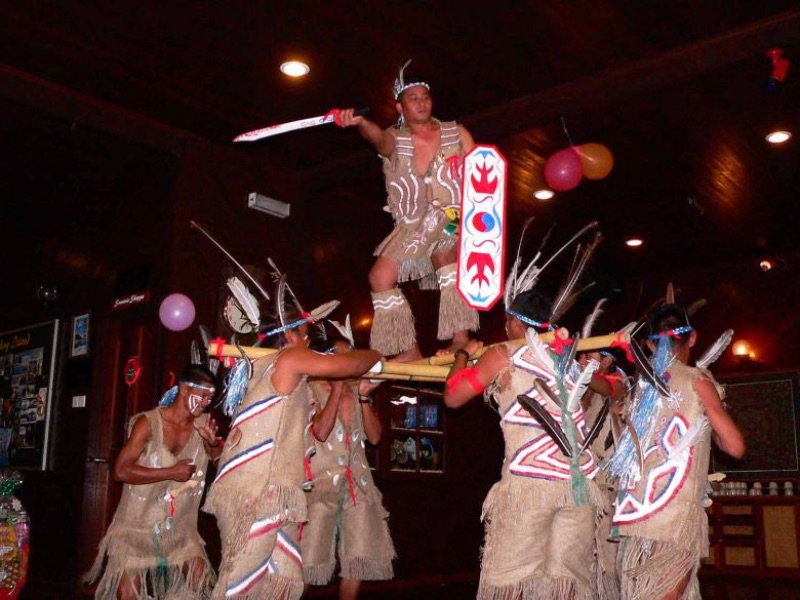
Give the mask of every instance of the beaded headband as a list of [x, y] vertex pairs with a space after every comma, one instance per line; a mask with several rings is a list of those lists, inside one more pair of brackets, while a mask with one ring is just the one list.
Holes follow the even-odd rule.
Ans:
[[404, 77], [404, 72], [407, 66], [412, 62], [410, 58], [400, 69], [397, 78], [395, 79], [393, 87], [395, 100], [398, 101], [403, 92], [412, 87], [421, 86], [430, 91], [430, 87], [428, 83], [420, 81], [415, 81], [406, 83]]

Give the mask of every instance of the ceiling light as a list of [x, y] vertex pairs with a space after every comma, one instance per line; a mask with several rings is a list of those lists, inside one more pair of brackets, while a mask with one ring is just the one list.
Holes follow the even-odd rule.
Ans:
[[793, 135], [788, 131], [780, 130], [778, 131], [774, 131], [768, 134], [765, 139], [770, 143], [775, 144], [779, 144], [784, 142], [790, 139]]
[[774, 266], [771, 260], [767, 259], [763, 259], [765, 260], [760, 261], [759, 266], [761, 270], [765, 272], [770, 271], [773, 267]]
[[626, 239], [625, 244], [630, 247], [638, 247], [642, 245], [643, 244], [643, 240], [639, 238], [631, 238], [627, 240]]
[[554, 197], [554, 192], [548, 189], [541, 189], [534, 192], [534, 197], [540, 200], [548, 200]]
[[309, 73], [310, 69], [308, 65], [299, 61], [289, 61], [283, 63], [280, 67], [281, 72], [291, 77], [301, 77]]

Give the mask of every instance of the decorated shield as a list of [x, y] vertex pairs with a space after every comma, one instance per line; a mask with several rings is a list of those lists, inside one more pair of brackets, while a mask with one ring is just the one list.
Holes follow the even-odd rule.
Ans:
[[461, 206], [461, 222], [458, 267], [458, 289], [467, 304], [474, 309], [488, 311], [503, 296], [504, 275], [506, 199], [506, 183], [507, 161], [494, 146], [478, 145], [464, 158], [464, 169]]

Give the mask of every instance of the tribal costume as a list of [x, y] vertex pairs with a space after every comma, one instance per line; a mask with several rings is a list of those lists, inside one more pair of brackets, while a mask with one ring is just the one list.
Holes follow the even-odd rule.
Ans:
[[661, 397], [650, 442], [642, 441], [644, 468], [640, 478], [619, 489], [614, 520], [621, 539], [617, 566], [622, 578], [622, 598], [626, 600], [662, 598], [689, 574], [692, 578], [683, 595], [684, 600], [699, 598], [697, 571], [700, 559], [708, 554], [708, 521], [703, 505], [706, 489], [711, 433], [702, 403], [695, 390], [695, 381], [706, 379], [713, 382], [722, 398], [722, 389], [708, 371], [690, 367], [676, 360], [668, 367], [667, 376], [670, 398]]
[[[604, 471], [600, 470], [595, 478], [595, 482], [602, 492], [605, 500], [603, 508], [597, 523], [597, 535], [598, 574], [610, 580], [617, 581], [616, 564], [618, 545], [618, 540], [612, 538], [611, 532], [613, 511], [613, 505], [616, 495], [616, 486], [609, 479]], [[590, 447], [601, 467], [614, 451], [614, 428], [612, 423], [620, 418], [609, 409], [601, 428]], [[595, 392], [590, 392], [588, 403], [584, 410], [586, 423], [595, 423], [603, 408], [604, 398]], [[608, 375], [618, 381], [620, 385], [624, 385], [624, 378], [617, 370]]]
[[[442, 289], [438, 339], [450, 339], [455, 332], [479, 327], [478, 313], [466, 305], [460, 297], [455, 286], [456, 264], [446, 265], [435, 272], [431, 257], [434, 253], [455, 248], [458, 242], [457, 223], [452, 221], [460, 205], [463, 150], [459, 130], [455, 122], [437, 122], [440, 127], [441, 140], [439, 148], [426, 173], [417, 173], [414, 164], [414, 146], [411, 134], [406, 128], [393, 127], [387, 130], [395, 139], [395, 147], [391, 156], [382, 160], [389, 208], [396, 227], [375, 250], [375, 255], [389, 258], [398, 264], [398, 282], [418, 280], [421, 289]], [[372, 293], [375, 313], [371, 337], [371, 346], [386, 355], [395, 355], [412, 346], [416, 340], [412, 314], [400, 289], [395, 288], [389, 291]]]
[[[332, 579], [338, 554], [341, 578], [363, 581], [393, 579], [392, 563], [395, 553], [387, 524], [388, 514], [382, 504], [382, 495], [375, 486], [364, 451], [365, 436], [361, 405], [355, 402], [353, 421], [348, 431], [338, 416], [327, 442], [316, 441], [316, 451], [311, 462], [314, 475], [314, 486], [308, 497], [308, 521], [303, 527], [301, 540], [305, 582], [314, 585], [325, 585]], [[315, 382], [312, 386], [315, 408], [320, 410], [327, 402], [330, 388]]]
[[[577, 382], [574, 371], [569, 371], [562, 382], [556, 377], [552, 363], [541, 355], [551, 350], [541, 344], [539, 353], [528, 346], [509, 350], [510, 366], [499, 373], [489, 390], [498, 404], [505, 444], [505, 456], [501, 480], [492, 487], [484, 503], [482, 517], [486, 524], [486, 539], [482, 560], [479, 600], [554, 598], [587, 599], [613, 597], [613, 584], [610, 580], [599, 583], [595, 570], [595, 524], [604, 503], [603, 494], [592, 480], [599, 469], [590, 449], [585, 450], [572, 459], [565, 454], [536, 418], [519, 402], [518, 395], [526, 395], [551, 416], [568, 437], [574, 436], [572, 447], [580, 446], [584, 435], [584, 417], [579, 402], [575, 411], [565, 415], [551, 397], [542, 395], [534, 386], [535, 379], [540, 379], [558, 397], [561, 384], [569, 395], [587, 384]], [[538, 341], [538, 336], [529, 329], [529, 340]]]
[[303, 487], [305, 480], [304, 465], [310, 445], [307, 428], [309, 409], [308, 388], [305, 376], [289, 396], [278, 393], [270, 381], [281, 352], [256, 361], [245, 398], [236, 411], [220, 460], [218, 472], [203, 509], [216, 516], [222, 543], [222, 557], [219, 582], [215, 588], [213, 599], [230, 598], [260, 600], [281, 600], [300, 597], [302, 593], [302, 562], [298, 540], [298, 524], [306, 520], [306, 499]]
[[[161, 468], [173, 466], [180, 460], [191, 459], [197, 468], [195, 472], [201, 483], [169, 500], [167, 495], [181, 485], [171, 480], [139, 485], [125, 483], [117, 510], [105, 536], [101, 542], [95, 563], [85, 577], [87, 583], [96, 580], [103, 568], [104, 556], [108, 557], [104, 574], [97, 587], [95, 598], [99, 600], [116, 600], [118, 587], [124, 574], [139, 590], [138, 599], [187, 599], [208, 598], [213, 580], [213, 572], [204, 549], [205, 545], [197, 530], [197, 518], [208, 460], [202, 439], [194, 428], [188, 442], [178, 455], [173, 455], [164, 443], [162, 414], [160, 409], [154, 409], [134, 416], [129, 423], [129, 436], [138, 418], [147, 418], [150, 428], [150, 438], [136, 464], [150, 468]], [[184, 571], [196, 558], [202, 561], [204, 569], [199, 581], [188, 581]]]

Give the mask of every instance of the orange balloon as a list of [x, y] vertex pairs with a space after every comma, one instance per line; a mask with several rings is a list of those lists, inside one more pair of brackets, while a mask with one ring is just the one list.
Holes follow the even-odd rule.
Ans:
[[614, 162], [613, 157], [610, 151], [606, 146], [596, 143], [588, 143], [576, 147], [576, 149], [582, 164], [584, 175], [587, 179], [596, 180], [603, 179], [609, 174], [613, 167]]

